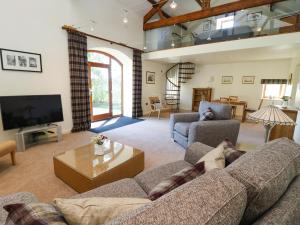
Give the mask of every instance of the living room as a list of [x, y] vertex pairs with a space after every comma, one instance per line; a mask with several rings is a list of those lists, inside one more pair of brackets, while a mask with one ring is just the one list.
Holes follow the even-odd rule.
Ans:
[[[118, 224], [300, 224], [300, 197], [299, 193], [300, 131], [297, 118], [300, 101], [300, 2], [292, 0], [223, 1], [191, 0], [131, 0], [113, 0], [19, 1], [2, 2], [0, 48], [1, 55], [0, 86], [0, 224], [57, 224]], [[35, 114], [35, 107], [42, 108], [39, 119], [29, 122], [27, 118]], [[22, 119], [10, 115], [12, 109]], [[54, 117], [47, 107], [57, 111]], [[43, 113], [53, 116], [48, 121]], [[30, 221], [24, 221], [25, 216], [30, 217]], [[85, 211], [75, 206], [80, 204]], [[225, 207], [228, 202], [233, 207]], [[174, 184], [179, 175], [178, 184]], [[22, 114], [23, 105], [26, 111]]]

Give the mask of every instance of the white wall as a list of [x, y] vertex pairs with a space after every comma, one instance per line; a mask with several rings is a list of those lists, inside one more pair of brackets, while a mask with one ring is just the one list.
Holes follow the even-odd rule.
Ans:
[[[97, 23], [93, 34], [141, 48], [143, 39], [142, 28], [142, 19], [129, 11], [129, 24], [125, 26], [122, 22], [123, 11], [123, 7], [110, 0], [46, 0], [42, 1], [38, 0], [29, 0], [25, 1], [13, 0], [8, 1], [0, 0], [1, 5], [0, 22], [1, 31], [0, 40], [0, 48], [4, 48], [38, 53], [42, 53], [43, 73], [18, 72], [6, 71], [0, 70], [0, 96], [15, 95], [50, 94], [61, 94], [62, 98], [64, 116], [65, 120], [62, 124], [64, 132], [68, 132], [72, 127], [70, 93], [69, 69], [67, 41], [67, 33], [60, 28], [65, 24], [73, 24], [81, 26], [88, 25], [88, 20], [93, 18]], [[12, 138], [16, 131], [3, 132], [1, 123], [0, 126], [0, 141], [5, 139]], [[90, 26], [82, 27], [82, 30], [90, 33]], [[119, 50], [125, 55], [129, 55], [128, 50], [124, 49]], [[101, 43], [96, 47], [106, 46]]]
[[[262, 86], [260, 83], [261, 79], [274, 79], [278, 78], [283, 79], [288, 79], [291, 61], [289, 60], [274, 60], [270, 61], [245, 62], [241, 63], [220, 64], [210, 65], [197, 65], [197, 72], [189, 82], [182, 85], [181, 98], [181, 108], [185, 110], [191, 110], [192, 106], [192, 88], [213, 87], [213, 99], [217, 99], [231, 95], [235, 96], [239, 96], [241, 100], [247, 101], [249, 108], [257, 109], [260, 101], [262, 90]], [[255, 76], [255, 85], [246, 84], [242, 84], [242, 76]], [[221, 84], [221, 80], [222, 76], [233, 76], [233, 84]]]
[[[143, 77], [142, 82], [143, 80], [142, 93], [142, 103], [143, 113], [145, 114], [149, 113], [150, 109], [149, 103], [148, 105], [146, 105], [149, 101], [148, 97], [155, 96], [157, 96], [161, 98], [162, 102], [164, 101], [165, 88], [166, 78], [165, 74], [168, 68], [168, 65], [166, 64], [144, 60], [143, 61]], [[155, 72], [155, 84], [146, 84], [146, 71]]]

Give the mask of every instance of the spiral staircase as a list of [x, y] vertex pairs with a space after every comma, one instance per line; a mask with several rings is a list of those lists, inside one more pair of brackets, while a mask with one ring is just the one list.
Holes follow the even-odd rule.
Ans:
[[195, 64], [187, 62], [188, 63], [180, 63], [176, 64], [169, 69], [166, 73], [166, 80], [167, 78], [166, 87], [165, 100], [166, 104], [172, 108], [174, 110], [179, 111], [180, 99], [180, 95], [181, 85], [182, 83], [186, 83], [193, 77], [191, 76], [195, 74]]

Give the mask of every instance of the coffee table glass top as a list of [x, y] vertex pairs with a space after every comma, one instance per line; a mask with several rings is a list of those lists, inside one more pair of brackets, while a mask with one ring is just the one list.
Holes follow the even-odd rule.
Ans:
[[[102, 146], [98, 146], [92, 143], [72, 150], [67, 151], [61, 154], [53, 156], [58, 160], [90, 179], [92, 179], [109, 170], [131, 159], [137, 155], [142, 153], [142, 151], [126, 145], [116, 142], [110, 140], [106, 140]], [[102, 149], [104, 150], [104, 155], [100, 156], [96, 155], [95, 153]]]

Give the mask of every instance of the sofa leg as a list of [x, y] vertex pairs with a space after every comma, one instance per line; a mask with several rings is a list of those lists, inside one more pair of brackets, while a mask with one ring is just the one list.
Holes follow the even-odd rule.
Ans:
[[13, 151], [10, 153], [11, 157], [12, 165], [16, 165], [15, 152], [16, 151]]

